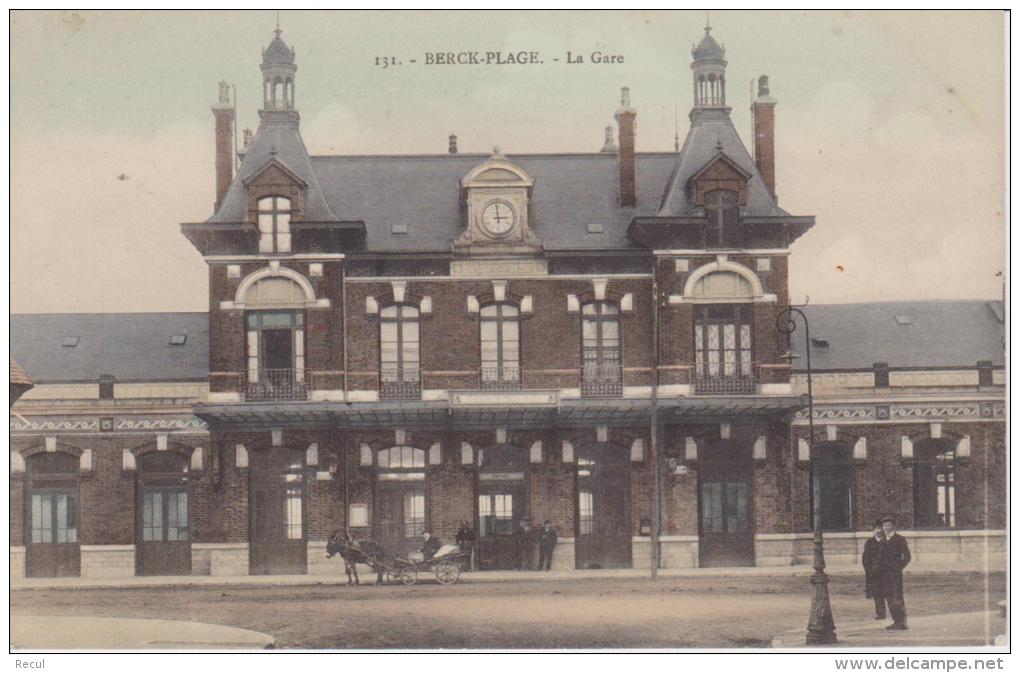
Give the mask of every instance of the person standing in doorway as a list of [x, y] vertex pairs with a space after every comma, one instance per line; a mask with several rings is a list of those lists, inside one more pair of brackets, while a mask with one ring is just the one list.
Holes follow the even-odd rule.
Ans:
[[467, 521], [462, 521], [459, 529], [456, 535], [456, 541], [462, 552], [470, 552], [470, 556], [469, 569], [475, 569], [475, 533]]
[[878, 548], [876, 567], [877, 574], [876, 587], [876, 594], [887, 602], [894, 623], [885, 628], [891, 630], [907, 630], [906, 612], [903, 589], [903, 570], [910, 562], [911, 556], [905, 539], [895, 532], [895, 523], [893, 517], [886, 517], [881, 520], [884, 537]]
[[543, 529], [541, 533], [539, 545], [539, 569], [547, 571], [551, 568], [552, 557], [557, 541], [557, 535], [549, 520], [545, 520]]
[[886, 616], [886, 607], [885, 598], [879, 596], [876, 591], [877, 577], [876, 567], [880, 546], [885, 540], [880, 519], [876, 520], [873, 527], [873, 536], [866, 541], [862, 557], [862, 564], [864, 568], [865, 576], [866, 597], [874, 599], [876, 620], [884, 620]]

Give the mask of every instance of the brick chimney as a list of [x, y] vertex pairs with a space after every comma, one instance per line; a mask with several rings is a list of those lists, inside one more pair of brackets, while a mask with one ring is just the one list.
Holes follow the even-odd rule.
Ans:
[[620, 205], [624, 207], [634, 207], [636, 203], [636, 161], [635, 154], [636, 132], [636, 111], [630, 105], [630, 94], [629, 87], [622, 87], [621, 92], [621, 102], [620, 107], [615, 113], [615, 118], [618, 123], [618, 158], [620, 182], [619, 187], [619, 197]]
[[233, 162], [234, 140], [233, 128], [235, 113], [234, 107], [230, 100], [230, 86], [222, 80], [219, 84], [219, 101], [211, 107], [215, 120], [215, 153], [216, 193], [215, 210], [219, 208], [232, 181], [233, 175]]
[[755, 162], [768, 190], [775, 200], [776, 197], [775, 180], [775, 111], [776, 99], [772, 98], [769, 93], [768, 75], [762, 75], [758, 80], [758, 95], [751, 107], [754, 131], [754, 148]]

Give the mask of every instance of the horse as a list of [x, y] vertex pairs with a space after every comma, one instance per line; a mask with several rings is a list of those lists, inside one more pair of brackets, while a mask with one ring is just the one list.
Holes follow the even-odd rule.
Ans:
[[339, 533], [334, 533], [327, 542], [327, 558], [331, 558], [336, 555], [340, 555], [344, 562], [348, 580], [348, 585], [360, 585], [356, 564], [363, 563], [368, 565], [377, 571], [376, 585], [383, 585], [383, 566], [378, 562], [382, 555], [382, 549], [377, 543], [370, 541], [359, 543], [349, 536], [344, 536]]

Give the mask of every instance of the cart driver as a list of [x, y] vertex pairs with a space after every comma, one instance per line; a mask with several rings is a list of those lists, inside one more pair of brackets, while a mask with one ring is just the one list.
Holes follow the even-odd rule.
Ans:
[[433, 558], [442, 545], [440, 540], [436, 537], [432, 536], [430, 532], [424, 532], [424, 542], [421, 550], [424, 560], [429, 560]]

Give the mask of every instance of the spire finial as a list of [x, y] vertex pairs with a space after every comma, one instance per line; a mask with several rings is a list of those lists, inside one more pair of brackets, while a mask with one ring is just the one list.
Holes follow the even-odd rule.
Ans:
[[680, 147], [679, 138], [679, 121], [678, 104], [675, 99], [675, 127], [674, 148], [676, 152], [679, 152]]
[[706, 24], [705, 29], [706, 35], [710, 33], [711, 29], [710, 20], [710, 12], [706, 10]]
[[278, 38], [282, 32], [280, 28], [280, 13], [278, 10], [276, 13], [276, 27], [274, 32]]

